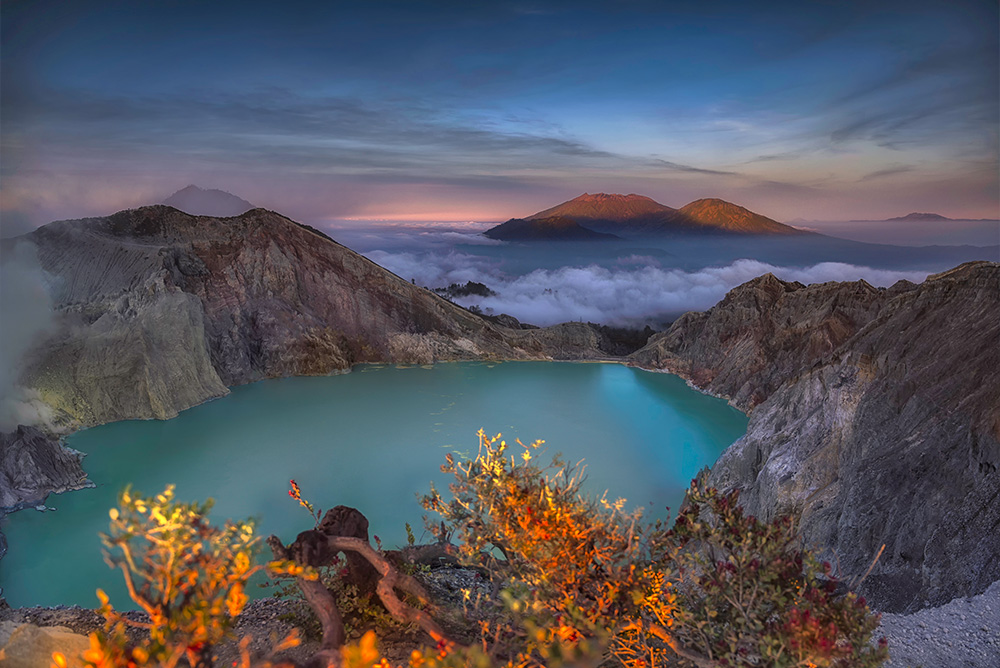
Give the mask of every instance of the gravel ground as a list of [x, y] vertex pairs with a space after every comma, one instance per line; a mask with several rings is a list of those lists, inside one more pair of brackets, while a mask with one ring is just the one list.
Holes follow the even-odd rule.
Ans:
[[890, 660], [885, 665], [890, 668], [1000, 668], [1000, 580], [978, 596], [956, 599], [940, 607], [926, 609], [907, 615], [883, 613], [880, 630], [876, 632], [876, 638], [883, 635], [889, 640]]

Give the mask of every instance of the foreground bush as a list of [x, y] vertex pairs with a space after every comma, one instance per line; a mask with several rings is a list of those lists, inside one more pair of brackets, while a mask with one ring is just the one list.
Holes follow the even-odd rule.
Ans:
[[[207, 515], [213, 503], [178, 503], [173, 500], [173, 486], [168, 486], [164, 492], [152, 498], [145, 498], [127, 488], [119, 497], [119, 507], [110, 510], [110, 531], [101, 535], [107, 563], [122, 572], [130, 598], [150, 617], [148, 622], [134, 621], [115, 611], [103, 591], [96, 592], [102, 604], [99, 611], [105, 618], [105, 630], [91, 635], [91, 647], [82, 657], [86, 665], [96, 668], [185, 665], [195, 667], [212, 665], [213, 646], [227, 636], [233, 620], [242, 610], [248, 599], [245, 590], [247, 579], [262, 567], [251, 565], [258, 541], [253, 537], [253, 522], [228, 522], [221, 528], [210, 525]], [[54, 656], [57, 665], [65, 665], [64, 657]], [[145, 632], [129, 634], [129, 628], [139, 629]]]
[[[874, 649], [869, 643], [879, 621], [855, 595], [835, 596], [836, 582], [828, 567], [803, 548], [789, 516], [764, 523], [742, 513], [736, 494], [723, 495], [694, 481], [672, 531], [643, 521], [638, 512], [625, 513], [623, 501], [592, 500], [580, 493], [580, 476], [557, 459], [551, 467], [539, 468], [532, 463], [539, 442], [526, 446], [517, 441], [517, 453], [499, 436], [490, 439], [481, 432], [478, 456], [460, 463], [449, 455], [442, 470], [455, 475], [448, 500], [435, 489], [424, 500], [425, 507], [443, 516], [449, 528], [462, 538], [462, 552], [469, 561], [492, 560], [505, 585], [521, 592], [519, 608], [532, 611], [536, 622], [573, 627], [563, 638], [607, 638], [608, 653], [627, 666], [663, 665], [668, 659], [699, 666], [878, 666], [888, 657], [884, 642]], [[494, 547], [506, 557], [499, 563], [488, 555]]]
[[[416, 578], [399, 570], [399, 560], [367, 542], [367, 522], [357, 510], [337, 506], [322, 518], [293, 483], [291, 495], [311, 513], [314, 525], [288, 546], [272, 535], [267, 541], [277, 559], [268, 566], [272, 573], [291, 577], [316, 614], [324, 637], [309, 666], [389, 668], [390, 664], [379, 652], [373, 631], [347, 645], [342, 603], [316, 575], [343, 551], [354, 565], [344, 569], [344, 577], [371, 570], [373, 591], [388, 614], [401, 621], [418, 625], [432, 640], [432, 645], [411, 654], [409, 668], [624, 665], [630, 668], [665, 666], [875, 667], [888, 658], [884, 640], [875, 648], [870, 641], [879, 619], [854, 594], [836, 595], [837, 583], [829, 568], [801, 546], [791, 517], [764, 523], [744, 514], [735, 494], [723, 495], [694, 481], [673, 527], [644, 521], [639, 511], [625, 512], [623, 500], [591, 499], [580, 492], [580, 472], [557, 459], [544, 468], [535, 464], [541, 442], [511, 445], [480, 432], [478, 455], [460, 462], [450, 454], [442, 470], [455, 476], [448, 497], [433, 488], [422, 504], [444, 520], [429, 522], [442, 540], [456, 535], [462, 560], [489, 573], [502, 600], [478, 619], [479, 641], [465, 646], [452, 639], [438, 622], [442, 617]], [[254, 568], [250, 559], [256, 543], [249, 522], [210, 528], [205, 515], [209, 505], [174, 504], [170, 489], [154, 499], [136, 499], [126, 491], [112, 517], [111, 533], [104, 537], [110, 564], [121, 569], [132, 597], [151, 617], [146, 640], [129, 643], [126, 619], [114, 612], [102, 594], [106, 633], [93, 636], [88, 665], [211, 665], [211, 646], [220, 640], [247, 600], [243, 588]]]

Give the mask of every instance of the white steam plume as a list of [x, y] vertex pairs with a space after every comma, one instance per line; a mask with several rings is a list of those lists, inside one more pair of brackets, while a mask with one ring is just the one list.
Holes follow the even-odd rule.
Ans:
[[36, 396], [18, 385], [18, 380], [26, 365], [33, 345], [56, 327], [56, 320], [48, 290], [48, 279], [38, 262], [35, 245], [23, 240], [2, 252], [0, 264], [0, 431], [9, 431], [18, 424], [37, 424], [46, 422], [49, 417], [45, 408]]

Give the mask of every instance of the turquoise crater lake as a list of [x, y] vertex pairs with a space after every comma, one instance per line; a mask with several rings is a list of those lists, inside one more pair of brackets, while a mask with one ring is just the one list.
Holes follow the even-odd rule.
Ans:
[[9, 516], [4, 527], [10, 550], [0, 562], [0, 583], [11, 606], [74, 604], [95, 607], [95, 588], [104, 588], [117, 606], [129, 607], [120, 576], [103, 562], [98, 532], [107, 530], [108, 512], [125, 483], [150, 496], [169, 483], [176, 483], [178, 500], [216, 499], [213, 519], [256, 517], [261, 536], [276, 532], [286, 543], [313, 525], [310, 516], [287, 496], [288, 480], [294, 477], [309, 500], [324, 510], [340, 504], [358, 507], [386, 548], [405, 544], [404, 523], [409, 522], [420, 539], [424, 527], [417, 495], [428, 491], [431, 481], [444, 490], [449, 480], [439, 469], [447, 452], [476, 453], [478, 428], [525, 442], [546, 439], [542, 462], [561, 452], [568, 462], [585, 461], [589, 492], [627, 498], [629, 507], [644, 506], [647, 517], [663, 517], [667, 506], [676, 509], [691, 478], [745, 432], [747, 417], [720, 400], [695, 392], [676, 376], [648, 372], [616, 364], [518, 363], [453, 363], [422, 367], [360, 366], [341, 376], [276, 379], [238, 387], [228, 397], [192, 408], [170, 421], [122, 421], [78, 432], [70, 437], [67, 444], [88, 454], [83, 464], [97, 488], [48, 497], [52, 512], [21, 511]]

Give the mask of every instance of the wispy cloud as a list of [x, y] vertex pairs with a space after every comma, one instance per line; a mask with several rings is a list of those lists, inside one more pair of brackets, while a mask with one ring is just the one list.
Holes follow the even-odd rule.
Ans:
[[913, 171], [915, 167], [903, 165], [905, 166], [899, 166], [887, 168], [871, 172], [862, 176], [859, 181], [864, 182], [901, 174]]
[[430, 170], [432, 174], [449, 176], [494, 174], [529, 164], [535, 169], [565, 166], [572, 160], [617, 165], [632, 158], [598, 149], [552, 128], [521, 125], [513, 130], [493, 127], [478, 117], [434, 107], [416, 99], [400, 98], [369, 100], [345, 97], [303, 95], [287, 89], [271, 88], [243, 94], [190, 91], [153, 97], [115, 96], [84, 90], [35, 90], [9, 121], [11, 130], [37, 142], [58, 140], [78, 149], [98, 150], [106, 154], [118, 151], [156, 151], [161, 154], [237, 163], [253, 160], [270, 169], [293, 166], [302, 171], [362, 172]]
[[739, 176], [738, 172], [701, 168], [697, 167], [656, 158], [650, 161], [651, 166], [665, 168], [671, 171], [700, 174], [719, 176]]

